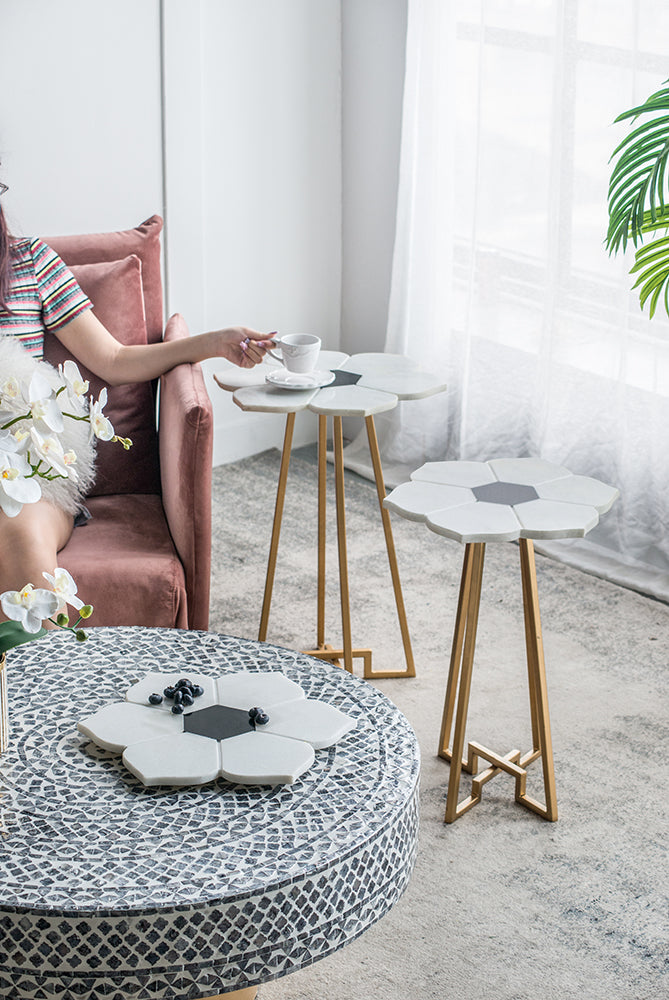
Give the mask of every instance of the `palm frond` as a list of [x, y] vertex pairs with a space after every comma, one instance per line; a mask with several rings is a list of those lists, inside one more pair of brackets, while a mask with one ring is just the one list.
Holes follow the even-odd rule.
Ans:
[[612, 155], [611, 160], [618, 158], [610, 179], [608, 199], [609, 207], [609, 224], [605, 243], [611, 254], [625, 248], [630, 238], [635, 246], [643, 241], [644, 227], [649, 217], [652, 224], [665, 213], [666, 173], [669, 156], [669, 89], [664, 87], [641, 105], [619, 115], [616, 122], [635, 118], [650, 113], [653, 117], [637, 127], [619, 143]]
[[[638, 274], [639, 276], [633, 288], [640, 288], [639, 294], [640, 306], [644, 308], [646, 301], [650, 300], [649, 307], [649, 319], [653, 317], [661, 294], [664, 289], [664, 300], [665, 308], [669, 314], [669, 235], [658, 236], [650, 243], [639, 248], [635, 256], [635, 263], [630, 270], [631, 274]], [[664, 226], [665, 230], [669, 220], [665, 220]]]

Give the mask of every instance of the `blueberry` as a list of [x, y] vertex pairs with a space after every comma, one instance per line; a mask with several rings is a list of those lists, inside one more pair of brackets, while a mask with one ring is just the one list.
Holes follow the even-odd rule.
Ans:
[[163, 692], [166, 698], [171, 699], [173, 698], [176, 690], [174, 686], [167, 686]]
[[175, 704], [181, 704], [183, 699], [183, 692], [180, 688], [175, 692], [173, 697]]
[[192, 687], [192, 682], [187, 678], [181, 678], [177, 683], [177, 688]]
[[182, 704], [185, 706], [190, 706], [194, 704], [194, 699], [192, 695], [186, 690], [184, 690], [182, 696]]
[[249, 717], [252, 721], [255, 720], [258, 715], [262, 714], [263, 710], [259, 707], [252, 707], [249, 711]]
[[270, 720], [269, 716], [265, 711], [260, 711], [255, 717], [255, 725], [266, 725]]
[[183, 705], [176, 703], [172, 706], [171, 710], [173, 714], [180, 714], [184, 712]]
[[148, 698], [149, 703], [153, 705], [157, 705], [161, 704], [163, 700], [163, 696], [158, 693], [151, 693]]
[[192, 689], [192, 693], [194, 697], [198, 697], [204, 694], [204, 688], [199, 685], [195, 684]]

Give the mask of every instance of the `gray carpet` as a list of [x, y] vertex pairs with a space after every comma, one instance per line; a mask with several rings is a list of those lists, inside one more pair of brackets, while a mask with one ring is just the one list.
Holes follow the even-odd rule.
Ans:
[[[452, 825], [443, 824], [448, 766], [436, 754], [463, 548], [395, 515], [393, 527], [418, 677], [374, 682], [410, 719], [422, 747], [421, 836], [418, 860], [410, 887], [393, 911], [350, 946], [310, 968], [260, 987], [259, 1000], [530, 1000], [651, 1000], [669, 997], [667, 818], [669, 811], [669, 774], [665, 759], [669, 721], [666, 695], [669, 607], [537, 555], [537, 565], [548, 678], [560, 819], [552, 825], [513, 803], [513, 780], [503, 774], [485, 787], [482, 803]], [[256, 639], [280, 458], [273, 451], [214, 470], [214, 545], [211, 629]], [[502, 752], [530, 745], [517, 546], [488, 545], [468, 735]], [[347, 478], [349, 562], [354, 646], [372, 646], [375, 668], [400, 669], [404, 664], [374, 486], [350, 473]], [[268, 641], [304, 650], [315, 643], [316, 535], [315, 468], [306, 460], [292, 458]], [[341, 644], [333, 510], [330, 517], [327, 641]], [[542, 795], [534, 778], [527, 791]]]

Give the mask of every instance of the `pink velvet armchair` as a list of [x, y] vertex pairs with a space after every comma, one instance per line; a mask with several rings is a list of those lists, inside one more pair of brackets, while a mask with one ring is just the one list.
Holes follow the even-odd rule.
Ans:
[[[86, 502], [93, 518], [84, 526], [76, 527], [58, 562], [74, 576], [81, 596], [95, 606], [90, 625], [135, 625], [203, 629], [208, 628], [211, 548], [212, 409], [199, 365], [180, 365], [154, 383], [109, 387], [106, 412], [118, 435], [134, 440], [128, 453], [118, 444], [99, 442], [95, 484]], [[163, 333], [163, 316], [160, 239], [162, 220], [156, 215], [133, 230], [111, 233], [45, 238], [68, 265], [93, 304], [95, 314], [118, 340], [129, 345], [189, 336], [182, 316], [171, 316]], [[70, 356], [54, 336], [46, 337], [45, 358], [56, 365]], [[80, 365], [83, 376], [89, 378], [94, 396], [103, 384]]]

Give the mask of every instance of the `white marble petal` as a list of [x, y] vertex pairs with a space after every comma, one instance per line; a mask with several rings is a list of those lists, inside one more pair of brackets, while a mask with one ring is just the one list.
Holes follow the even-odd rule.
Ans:
[[176, 737], [166, 736], [128, 746], [123, 755], [123, 762], [128, 769], [146, 785], [178, 785], [201, 784], [215, 779], [220, 774], [220, 760], [219, 741], [187, 732]]
[[130, 745], [165, 736], [172, 741], [177, 734], [183, 733], [183, 720], [181, 716], [159, 711], [154, 708], [125, 702], [118, 702], [104, 707], [78, 723], [78, 730], [104, 749], [119, 753]]
[[311, 766], [315, 758], [313, 748], [307, 743], [297, 740], [255, 731], [232, 738], [221, 742], [221, 772], [224, 777], [233, 782], [252, 784], [272, 785], [288, 783], [292, 783]]
[[487, 463], [472, 461], [447, 461], [426, 463], [413, 472], [410, 477], [412, 481], [423, 481], [470, 488], [494, 482], [495, 478]]
[[283, 366], [278, 362], [264, 362], [251, 369], [243, 369], [231, 363], [222, 362], [225, 366], [213, 373], [213, 377], [218, 386], [227, 391], [233, 392], [238, 389], [246, 387], [261, 386], [265, 384], [265, 377], [268, 371], [279, 369]]
[[318, 388], [309, 390], [288, 390], [264, 383], [261, 385], [238, 389], [233, 394], [233, 401], [244, 411], [282, 413], [298, 412], [306, 409], [315, 396], [323, 390]]
[[384, 506], [412, 520], [424, 521], [427, 515], [432, 511], [445, 509], [468, 503], [475, 503], [476, 499], [470, 489], [421, 481], [412, 481], [400, 485], [384, 498]]
[[517, 505], [514, 509], [522, 528], [521, 537], [544, 539], [567, 537], [582, 537], [598, 523], [599, 517], [596, 509], [590, 506], [540, 499]]
[[365, 417], [396, 408], [398, 400], [396, 395], [374, 389], [368, 389], [362, 388], [357, 385], [348, 385], [344, 386], [328, 387], [318, 390], [318, 395], [309, 403], [309, 409], [316, 413], [330, 415]]
[[[178, 680], [184, 677], [203, 688], [204, 693], [195, 700], [194, 708], [203, 709], [217, 704], [215, 679], [208, 676], [192, 673], [186, 669], [178, 672], [164, 673], [148, 673], [125, 692], [126, 701], [142, 705], [149, 705], [148, 696], [152, 693], [163, 694], [165, 687], [176, 684]], [[151, 706], [152, 711], [158, 710], [171, 713], [173, 702], [165, 698], [159, 706]]]
[[270, 707], [289, 702], [304, 700], [306, 696], [302, 688], [279, 671], [256, 673], [240, 671], [218, 678], [218, 703], [234, 708], [245, 710], [258, 706], [268, 711]]
[[270, 722], [260, 728], [260, 732], [305, 741], [315, 749], [321, 749], [331, 746], [356, 726], [355, 720], [347, 716], [334, 707], [320, 701], [311, 699], [302, 700], [272, 707], [269, 712]]
[[614, 487], [592, 478], [583, 476], [570, 475], [570, 476], [537, 485], [536, 490], [540, 498], [594, 506], [600, 515], [606, 513], [611, 507], [619, 495], [619, 491]]
[[532, 486], [536, 486], [545, 482], [572, 475], [568, 469], [553, 463], [537, 458], [509, 458], [490, 460], [488, 463], [497, 479], [502, 482], [506, 482]]
[[410, 371], [420, 370], [420, 365], [408, 356], [400, 354], [373, 352], [364, 352], [352, 355], [348, 358], [347, 362], [341, 366], [344, 370], [353, 372], [365, 376], [383, 378], [387, 376], [395, 376]]
[[410, 370], [394, 374], [388, 374], [383, 376], [365, 375], [357, 383], [358, 388], [372, 388], [395, 394], [398, 398], [404, 400], [425, 398], [432, 395], [443, 392], [447, 389], [446, 383], [437, 379], [431, 373], [419, 370]]
[[319, 355], [318, 364], [315, 366], [319, 369], [333, 370], [344, 367], [349, 359], [349, 355], [343, 352], [336, 351], [322, 350]]
[[512, 509], [505, 505], [478, 502], [450, 509], [433, 511], [425, 520], [431, 530], [464, 543], [477, 542], [511, 541], [520, 537], [521, 526]]

